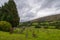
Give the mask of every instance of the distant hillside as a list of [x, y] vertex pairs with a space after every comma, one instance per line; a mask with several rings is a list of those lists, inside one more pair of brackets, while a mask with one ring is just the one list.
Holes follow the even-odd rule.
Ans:
[[29, 21], [30, 22], [38, 22], [45, 21], [49, 21], [60, 20], [60, 14], [55, 14], [57, 15], [52, 15], [44, 17], [39, 18]]
[[20, 26], [22, 26], [29, 27], [34, 26], [36, 28], [43, 28], [41, 27], [46, 28], [55, 28], [60, 29], [60, 14], [55, 14], [57, 15], [52, 15], [44, 17], [39, 18], [32, 20], [31, 20], [27, 22], [20, 23], [19, 27]]

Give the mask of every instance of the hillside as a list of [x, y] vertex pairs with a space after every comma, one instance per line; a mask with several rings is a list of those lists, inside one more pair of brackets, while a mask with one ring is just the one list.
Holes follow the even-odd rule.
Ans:
[[55, 14], [57, 15], [52, 15], [44, 17], [39, 18], [29, 21], [30, 22], [36, 22], [47, 21], [51, 21], [60, 20], [60, 14]]

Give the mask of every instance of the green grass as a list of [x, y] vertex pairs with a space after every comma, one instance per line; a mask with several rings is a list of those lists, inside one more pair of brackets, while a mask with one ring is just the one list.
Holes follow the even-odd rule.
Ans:
[[[9, 34], [9, 32], [4, 32], [0, 31], [0, 40], [60, 40], [60, 30], [56, 29], [41, 29], [43, 28], [39, 29], [31, 28], [26, 28], [24, 32], [21, 34], [22, 33], [17, 33]], [[32, 36], [33, 32], [34, 30], [35, 36], [35, 37]]]

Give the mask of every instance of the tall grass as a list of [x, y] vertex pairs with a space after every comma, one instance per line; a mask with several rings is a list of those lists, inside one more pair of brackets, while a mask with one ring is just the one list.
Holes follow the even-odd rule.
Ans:
[[[60, 40], [60, 30], [56, 29], [47, 29], [39, 28], [41, 29], [35, 28], [34, 28], [28, 27], [30, 28], [25, 28], [25, 29], [22, 34], [21, 32], [20, 34], [21, 28], [19, 28], [15, 29], [15, 31], [13, 34], [9, 34], [9, 32], [4, 32], [0, 31], [0, 40]], [[17, 30], [17, 33], [16, 31]]]

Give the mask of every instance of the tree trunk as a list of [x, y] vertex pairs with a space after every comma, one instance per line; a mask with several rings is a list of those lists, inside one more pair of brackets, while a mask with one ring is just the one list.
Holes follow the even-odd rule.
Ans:
[[14, 29], [12, 26], [10, 29], [10, 34], [12, 34]]

